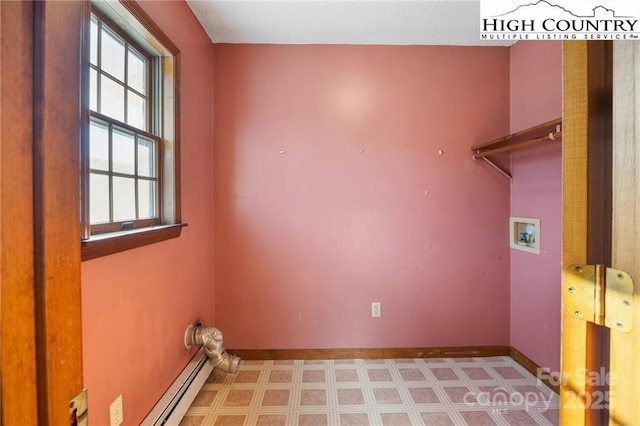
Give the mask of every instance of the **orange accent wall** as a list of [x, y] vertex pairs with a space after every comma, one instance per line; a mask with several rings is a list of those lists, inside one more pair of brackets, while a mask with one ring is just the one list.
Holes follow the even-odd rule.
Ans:
[[138, 425], [194, 354], [183, 347], [183, 332], [197, 317], [207, 324], [213, 324], [213, 220], [212, 71], [212, 54], [210, 41], [185, 3], [142, 1], [141, 6], [181, 50], [181, 93], [182, 219], [189, 224], [180, 238], [85, 262], [82, 266], [84, 384], [89, 389], [90, 423], [97, 425], [109, 425], [109, 404], [122, 393], [125, 425]]
[[[260, 45], [215, 45], [214, 76], [215, 290], [216, 325], [224, 330], [227, 348], [330, 348], [479, 345], [509, 345], [509, 250], [508, 246], [509, 182], [500, 173], [471, 158], [471, 145], [509, 133], [509, 49], [501, 48], [412, 46]], [[370, 318], [371, 301], [382, 302], [382, 318]]]

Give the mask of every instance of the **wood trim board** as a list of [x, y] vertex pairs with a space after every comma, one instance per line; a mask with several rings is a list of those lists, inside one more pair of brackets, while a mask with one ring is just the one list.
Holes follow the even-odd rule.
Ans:
[[305, 360], [328, 359], [384, 359], [417, 358], [453, 358], [476, 357], [509, 356], [510, 350], [509, 346], [468, 346], [466, 347], [421, 347], [399, 348], [354, 348], [332, 349], [227, 349], [227, 351], [245, 360], [289, 360], [294, 359]]
[[510, 347], [509, 356], [517, 362], [530, 373], [535, 376], [543, 383], [557, 394], [559, 394], [560, 389], [559, 385], [552, 382], [549, 378], [545, 377], [540, 377], [539, 373], [543, 368], [536, 363], [514, 347]]

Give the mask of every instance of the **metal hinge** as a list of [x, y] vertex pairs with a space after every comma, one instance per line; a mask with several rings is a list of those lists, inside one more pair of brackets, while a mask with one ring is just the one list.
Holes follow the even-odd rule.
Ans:
[[70, 425], [75, 426], [88, 426], [88, 411], [87, 390], [83, 389], [80, 393], [73, 398], [69, 403], [70, 419]]
[[625, 272], [600, 265], [571, 264], [565, 268], [563, 279], [563, 310], [574, 317], [623, 332], [631, 332], [633, 319], [633, 297], [634, 283], [630, 275]]

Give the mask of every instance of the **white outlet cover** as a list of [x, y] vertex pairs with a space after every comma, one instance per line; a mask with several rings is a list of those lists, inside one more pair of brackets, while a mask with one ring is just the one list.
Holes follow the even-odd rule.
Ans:
[[374, 317], [381, 317], [381, 302], [372, 302], [371, 305], [371, 316]]
[[110, 426], [118, 426], [123, 423], [123, 410], [122, 395], [120, 395], [110, 404]]

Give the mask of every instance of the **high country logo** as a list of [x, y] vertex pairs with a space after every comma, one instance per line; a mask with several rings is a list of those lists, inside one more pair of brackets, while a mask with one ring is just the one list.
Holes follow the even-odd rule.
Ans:
[[599, 1], [541, 0], [524, 4], [520, 4], [511, 0], [481, 0], [481, 39], [571, 39], [604, 40], [638, 39], [640, 35], [640, 2], [636, 0]]

